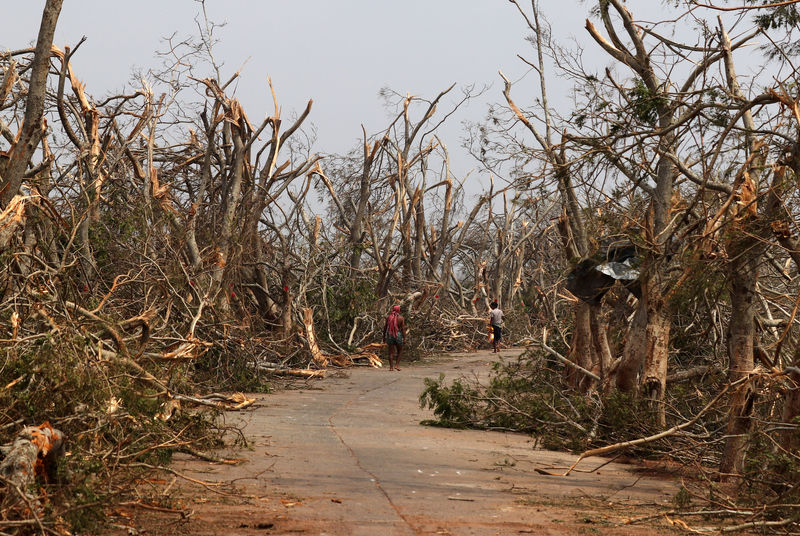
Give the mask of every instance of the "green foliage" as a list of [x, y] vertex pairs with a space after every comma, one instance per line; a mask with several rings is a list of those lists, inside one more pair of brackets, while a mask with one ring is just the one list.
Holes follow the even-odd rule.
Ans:
[[[630, 393], [626, 393], [618, 390], [613, 390], [602, 399], [602, 410], [598, 419], [598, 425], [597, 440], [602, 444], [611, 444], [646, 436], [655, 432], [656, 428], [651, 410], [645, 400]], [[649, 446], [631, 451], [646, 455], [653, 451]]]
[[477, 418], [476, 412], [477, 408], [472, 402], [476, 394], [475, 390], [464, 381], [459, 379], [454, 380], [450, 386], [445, 384], [445, 375], [441, 373], [437, 381], [428, 377], [424, 379], [425, 388], [419, 398], [420, 406], [432, 409], [439, 421], [428, 421], [424, 423], [456, 428], [464, 428], [471, 425], [475, 425]]
[[678, 509], [684, 509], [689, 507], [692, 501], [692, 497], [686, 487], [682, 486], [675, 495], [672, 500], [673, 505]]
[[103, 213], [100, 221], [92, 225], [89, 230], [89, 238], [92, 245], [94, 257], [100, 272], [112, 275], [119, 273], [119, 261], [130, 257], [130, 252], [136, 250], [136, 244], [142, 242], [145, 238], [142, 233], [148, 226], [144, 218], [145, 211], [127, 210], [123, 212], [115, 212]]
[[[615, 390], [601, 399], [596, 395], [587, 396], [574, 390], [564, 382], [562, 371], [551, 368], [543, 355], [531, 354], [512, 360], [496, 362], [487, 385], [478, 385], [461, 378], [447, 385], [442, 375], [436, 380], [425, 378], [425, 389], [420, 397], [421, 406], [432, 409], [438, 420], [424, 424], [506, 430], [528, 433], [535, 437], [541, 446], [547, 449], [580, 451], [589, 447], [588, 439], [592, 435], [591, 446], [615, 443], [648, 435], [656, 429], [645, 401]], [[638, 454], [647, 455], [654, 451], [652, 445], [635, 450]]]
[[215, 345], [193, 363], [192, 378], [199, 383], [208, 384], [213, 390], [230, 390], [255, 393], [267, 393], [271, 391], [270, 383], [252, 366], [256, 359], [254, 355], [259, 349], [257, 340], [252, 339], [245, 345], [235, 340], [224, 340]]
[[773, 7], [754, 10], [755, 15], [752, 20], [763, 30], [778, 30], [773, 33], [774, 37], [759, 48], [768, 58], [776, 58], [786, 55], [797, 55], [800, 51], [800, 42], [796, 38], [795, 30], [800, 26], [800, 10], [796, 4], [785, 2], [781, 0], [746, 0], [746, 4], [764, 6], [771, 4], [780, 4]]
[[657, 94], [652, 94], [642, 81], [637, 79], [633, 88], [629, 90], [627, 96], [630, 101], [632, 110], [636, 118], [643, 123], [651, 126], [655, 125], [659, 117], [659, 109], [663, 107], [668, 101], [662, 96]]
[[[156, 417], [164, 400], [151, 387], [135, 379], [127, 365], [118, 359], [98, 360], [88, 348], [95, 343], [74, 331], [63, 330], [44, 334], [27, 343], [0, 349], [0, 385], [10, 386], [0, 392], [0, 425], [21, 421], [26, 425], [41, 425], [45, 420], [65, 434], [70, 455], [61, 457], [55, 471], [58, 482], [49, 493], [48, 507], [67, 522], [73, 532], [84, 533], [100, 530], [105, 508], [119, 498], [119, 490], [109, 495], [111, 489], [131, 489], [130, 485], [143, 470], [135, 468], [123, 469], [126, 465], [140, 462], [160, 466], [169, 462], [177, 444], [192, 441], [195, 449], [218, 445], [219, 437], [214, 432], [214, 414], [207, 412], [194, 414], [178, 412], [166, 422]], [[191, 387], [176, 372], [187, 365], [171, 365], [175, 376], [171, 379], [170, 371], [149, 363], [151, 373], [169, 383], [174, 390], [190, 392]], [[19, 430], [19, 426], [0, 426], [0, 444], [8, 444]], [[37, 481], [37, 488], [48, 484], [43, 481]]]
[[70, 496], [68, 500], [67, 508], [64, 518], [75, 533], [89, 533], [96, 532], [102, 528], [104, 517], [102, 506], [106, 499], [96, 476], [101, 474], [105, 471], [99, 458], [86, 456], [80, 456], [75, 460], [70, 460], [68, 470], [66, 467], [61, 470], [70, 472]]
[[[378, 298], [375, 293], [374, 282], [366, 278], [351, 278], [342, 276], [337, 279], [336, 284], [332, 284], [325, 287], [324, 302], [327, 308], [329, 323], [321, 323], [316, 326], [322, 340], [327, 339], [329, 334], [335, 341], [347, 341], [351, 329], [356, 318], [362, 314], [375, 311]], [[323, 297], [319, 292], [309, 295], [309, 303], [323, 305]]]
[[19, 380], [12, 389], [0, 391], [0, 407], [5, 407], [9, 415], [33, 423], [39, 418], [49, 419], [74, 413], [77, 405], [82, 404], [94, 405], [99, 402], [95, 398], [102, 393], [101, 378], [94, 374], [81, 352], [88, 342], [82, 337], [67, 340], [48, 334], [38, 337], [26, 351], [18, 353], [9, 349], [0, 350], [0, 359], [8, 365], [0, 371], [0, 383], [5, 385], [15, 380]]
[[[800, 452], [789, 449], [787, 444], [764, 430], [757, 429], [750, 437], [743, 481], [746, 485], [741, 489], [741, 500], [750, 505], [761, 505], [769, 501], [764, 498], [772, 498], [774, 503], [779, 496], [781, 504], [787, 506], [775, 508], [769, 515], [774, 519], [791, 517], [800, 522], [800, 512], [791, 506], [800, 503]], [[792, 433], [789, 444], [800, 445], [800, 428], [796, 428]], [[800, 425], [800, 416], [794, 420], [794, 425]]]
[[[796, 5], [791, 4], [789, 5], [781, 5], [768, 10], [764, 10], [758, 11], [754, 19], [761, 28], [766, 29], [790, 29], [796, 27], [800, 24], [800, 12]], [[775, 0], [764, 2], [761, 0], [747, 0], [747, 4], [767, 5], [771, 3], [776, 4], [787, 4], [779, 0]]]

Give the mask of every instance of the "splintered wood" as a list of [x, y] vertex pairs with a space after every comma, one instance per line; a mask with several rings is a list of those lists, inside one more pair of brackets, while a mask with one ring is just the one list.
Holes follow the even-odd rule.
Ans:
[[376, 352], [386, 349], [386, 344], [382, 343], [371, 343], [359, 349], [359, 353], [349, 356], [352, 361], [365, 361], [365, 364], [377, 368], [383, 367], [382, 361]]
[[315, 333], [313, 321], [313, 312], [311, 308], [304, 308], [303, 313], [304, 324], [306, 340], [315, 365], [319, 368], [324, 368], [328, 365], [329, 361], [322, 353], [318, 345]]
[[5, 485], [9, 488], [6, 493], [0, 495], [13, 501], [23, 499], [19, 494], [27, 495], [35, 475], [40, 474], [46, 474], [49, 469], [54, 466], [55, 460], [60, 453], [64, 438], [64, 434], [51, 426], [47, 421], [41, 425], [25, 427], [20, 431], [11, 445], [2, 447], [6, 454], [0, 465], [0, 475]]
[[384, 366], [381, 360], [372, 350], [381, 348], [385, 345], [375, 343], [368, 345], [362, 349], [356, 354], [346, 354], [324, 355], [319, 347], [314, 328], [313, 311], [310, 307], [303, 310], [303, 321], [306, 341], [313, 360], [314, 365], [319, 369], [324, 369], [331, 363], [340, 367], [344, 367], [352, 365], [359, 361], [364, 361], [370, 366], [377, 368]]
[[167, 360], [182, 360], [180, 359], [192, 360], [196, 359], [206, 353], [214, 344], [192, 338], [192, 339], [173, 345], [164, 350], [161, 357]]
[[310, 378], [325, 377], [325, 370], [307, 369], [291, 369], [271, 367], [263, 367], [263, 366], [258, 369], [264, 372], [281, 376], [289, 376]]
[[0, 214], [0, 249], [4, 248], [8, 246], [17, 229], [25, 222], [25, 213], [26, 203], [30, 200], [30, 196], [25, 196], [15, 195], [7, 206]]

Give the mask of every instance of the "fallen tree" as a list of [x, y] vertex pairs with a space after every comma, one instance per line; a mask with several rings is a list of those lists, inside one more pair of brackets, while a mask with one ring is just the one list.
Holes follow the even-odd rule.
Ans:
[[9, 445], [0, 447], [3, 458], [0, 464], [0, 488], [5, 488], [4, 498], [0, 506], [5, 509], [14, 507], [13, 503], [23, 501], [37, 503], [37, 497], [30, 495], [30, 489], [35, 477], [54, 478], [58, 456], [62, 455], [65, 438], [63, 433], [46, 422], [39, 426], [24, 427], [16, 436], [13, 442]]

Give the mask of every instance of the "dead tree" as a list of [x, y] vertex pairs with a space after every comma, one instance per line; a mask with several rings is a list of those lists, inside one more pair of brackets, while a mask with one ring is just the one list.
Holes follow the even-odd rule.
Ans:
[[[448, 240], [457, 230], [450, 225], [455, 208], [453, 200], [457, 193], [449, 168], [447, 150], [435, 133], [440, 124], [470, 97], [469, 92], [437, 123], [436, 114], [440, 101], [453, 90], [452, 85], [430, 101], [410, 95], [401, 98], [386, 89], [386, 95], [398, 97], [398, 113], [387, 127], [370, 139], [362, 126], [363, 142], [358, 154], [342, 160], [340, 168], [319, 175], [322, 185], [332, 199], [331, 210], [339, 222], [347, 247], [347, 258], [352, 274], [363, 270], [365, 254], [377, 268], [377, 294], [383, 298], [390, 291], [398, 274], [403, 289], [411, 289], [432, 281], [444, 278], [439, 269], [450, 246]], [[436, 189], [444, 189], [444, 200], [437, 223], [429, 212], [434, 208], [429, 198]], [[443, 171], [433, 167], [441, 160]], [[355, 179], [354, 188], [349, 181]]]

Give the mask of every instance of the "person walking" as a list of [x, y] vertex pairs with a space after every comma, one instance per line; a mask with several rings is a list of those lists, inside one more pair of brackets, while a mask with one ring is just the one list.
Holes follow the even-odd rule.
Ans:
[[404, 318], [400, 313], [401, 309], [399, 305], [394, 305], [386, 320], [383, 332], [383, 341], [387, 346], [387, 353], [390, 367], [390, 371], [396, 370], [400, 371], [399, 364], [404, 342], [406, 335], [406, 327]]
[[499, 353], [499, 344], [502, 337], [502, 328], [504, 317], [504, 315], [497, 302], [493, 301], [491, 305], [489, 320], [493, 330], [493, 353]]

